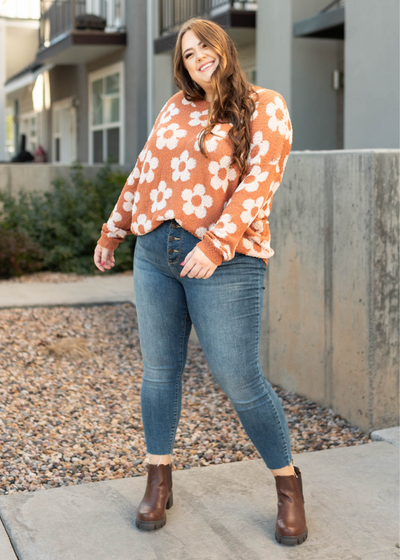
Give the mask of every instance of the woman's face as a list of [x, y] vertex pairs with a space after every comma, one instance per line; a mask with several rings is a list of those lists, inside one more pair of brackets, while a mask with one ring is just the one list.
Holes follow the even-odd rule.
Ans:
[[182, 53], [184, 64], [192, 79], [195, 82], [206, 91], [208, 90], [211, 79], [211, 75], [219, 64], [220, 58], [214, 50], [202, 41], [190, 29], [185, 32], [182, 38]]

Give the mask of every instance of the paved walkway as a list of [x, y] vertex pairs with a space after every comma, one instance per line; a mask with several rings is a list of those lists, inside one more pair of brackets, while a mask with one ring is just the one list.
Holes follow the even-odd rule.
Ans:
[[[399, 514], [399, 427], [371, 433], [373, 443], [293, 455], [302, 473], [309, 537], [302, 545], [295, 547], [280, 546], [274, 539], [277, 499], [274, 479], [262, 460], [245, 461], [177, 471], [173, 471], [174, 505], [167, 513], [167, 524], [160, 530], [148, 533], [138, 530], [135, 525], [136, 510], [144, 492], [147, 478], [142, 476], [9, 495], [0, 497], [0, 560], [221, 560], [227, 558], [234, 560], [298, 559], [303, 560], [390, 560], [400, 559]], [[0, 289], [0, 307], [110, 303], [134, 300], [132, 277], [116, 278], [110, 276], [63, 284], [1, 284]]]
[[15, 554], [8, 545], [6, 535], [3, 536], [2, 560], [168, 560], [245, 560], [293, 559], [316, 560], [391, 560], [399, 558], [398, 540], [398, 448], [385, 441], [351, 447], [332, 449], [295, 455], [295, 462], [302, 471], [309, 538], [302, 544], [293, 548], [278, 544], [274, 538], [277, 504], [274, 479], [262, 460], [244, 461], [173, 472], [174, 504], [167, 512], [167, 523], [162, 529], [152, 532], [139, 531], [135, 525], [136, 509], [144, 493], [147, 477], [141, 476], [0, 497], [0, 515], [11, 541]]
[[129, 301], [134, 303], [133, 276], [118, 275], [114, 276], [103, 276], [85, 277], [82, 281], [53, 283], [13, 282], [0, 284], [0, 307], [43, 306], [96, 304], [115, 303]]

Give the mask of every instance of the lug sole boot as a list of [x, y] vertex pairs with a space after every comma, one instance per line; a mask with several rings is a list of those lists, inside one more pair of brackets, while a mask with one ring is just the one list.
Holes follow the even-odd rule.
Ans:
[[170, 509], [173, 504], [172, 479], [171, 464], [163, 465], [148, 464], [148, 470], [146, 491], [142, 500], [138, 507], [135, 523], [139, 529], [151, 531], [162, 528], [166, 523], [167, 520], [165, 510]]
[[300, 469], [294, 465], [295, 475], [283, 476], [276, 476], [275, 479], [278, 496], [278, 512], [276, 524], [275, 537], [278, 543], [291, 546], [301, 544], [307, 539], [308, 533], [306, 522], [302, 481]]

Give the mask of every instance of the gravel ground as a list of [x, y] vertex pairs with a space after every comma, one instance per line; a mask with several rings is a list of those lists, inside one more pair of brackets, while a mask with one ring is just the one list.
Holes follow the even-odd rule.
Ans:
[[[102, 480], [145, 475], [148, 461], [144, 439], [140, 407], [140, 393], [142, 365], [135, 308], [129, 304], [84, 307], [18, 308], [0, 310], [0, 494], [10, 494]], [[187, 361], [183, 377], [182, 411], [173, 456], [173, 470], [261, 458], [245, 433], [230, 402], [214, 380], [200, 346], [190, 341]], [[335, 413], [297, 395], [274, 386], [283, 404], [290, 428], [293, 454], [322, 449], [355, 445], [371, 442], [367, 435], [350, 425]]]
[[4, 283], [26, 283], [30, 282], [35, 283], [49, 283], [72, 282], [77, 282], [85, 280], [86, 278], [90, 278], [107, 275], [120, 276], [127, 276], [125, 275], [133, 276], [133, 270], [129, 270], [121, 273], [110, 273], [110, 271], [103, 273], [95, 268], [93, 275], [80, 275], [73, 273], [50, 272], [46, 271], [23, 275], [22, 276], [5, 279], [0, 280], [0, 285]]

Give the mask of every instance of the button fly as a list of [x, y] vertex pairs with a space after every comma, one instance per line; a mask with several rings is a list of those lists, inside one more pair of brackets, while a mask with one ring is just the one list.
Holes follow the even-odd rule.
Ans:
[[169, 249], [168, 253], [171, 254], [174, 252], [174, 249], [170, 248], [172, 249]]

